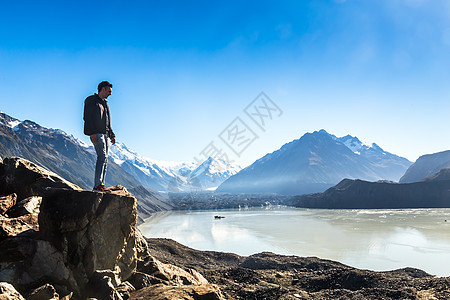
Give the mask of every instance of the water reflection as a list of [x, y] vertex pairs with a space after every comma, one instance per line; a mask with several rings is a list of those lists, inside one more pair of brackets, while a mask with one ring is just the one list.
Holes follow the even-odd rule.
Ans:
[[196, 249], [232, 252], [242, 255], [247, 255], [264, 251], [270, 251], [281, 254], [292, 254], [302, 256], [315, 256], [339, 261], [356, 267], [377, 270], [388, 270], [405, 267], [416, 267], [439, 276], [450, 276], [450, 270], [443, 262], [450, 261], [450, 222], [444, 222], [449, 219], [450, 209], [378, 210], [325, 210], [297, 209], [281, 207], [273, 207], [269, 209], [223, 210], [219, 212], [225, 219], [216, 220], [217, 211], [173, 212], [157, 214], [139, 226], [145, 236], [171, 238]]

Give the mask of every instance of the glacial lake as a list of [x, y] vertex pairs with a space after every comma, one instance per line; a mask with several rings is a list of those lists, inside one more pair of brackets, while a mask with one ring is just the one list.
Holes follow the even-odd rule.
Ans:
[[[254, 208], [230, 210], [173, 211], [154, 214], [139, 227], [144, 236], [155, 238], [170, 238], [194, 249], [230, 252], [246, 256], [256, 253], [267, 251], [285, 255], [310, 256], [334, 260], [358, 268], [379, 271], [391, 270], [406, 267], [416, 267], [439, 277], [450, 276], [450, 209], [409, 209], [387, 210], [341, 210], [299, 209], [288, 207], [273, 206], [266, 208]], [[215, 219], [216, 214], [226, 218]]]

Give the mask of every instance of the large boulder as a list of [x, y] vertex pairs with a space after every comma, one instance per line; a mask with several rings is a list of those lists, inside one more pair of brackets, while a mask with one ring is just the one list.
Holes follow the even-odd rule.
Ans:
[[[2, 214], [0, 214], [0, 281], [13, 282], [18, 290], [36, 299], [56, 299], [61, 295], [65, 295], [62, 299], [69, 299], [73, 293], [73, 297], [82, 299], [92, 297], [100, 299], [127, 299], [136, 289], [158, 284], [169, 285], [196, 285], [178, 293], [195, 297], [199, 295], [216, 295], [203, 290], [202, 286], [208, 285], [207, 280], [195, 270], [185, 269], [162, 263], [150, 256], [146, 240], [137, 228], [137, 202], [124, 187], [119, 185], [111, 188], [111, 193], [84, 191], [56, 175], [20, 158], [9, 158], [0, 163], [0, 195], [10, 195], [2, 198]], [[139, 261], [140, 272], [136, 272]], [[174, 292], [170, 291], [165, 294], [170, 295]]]
[[13, 193], [17, 193], [17, 198], [20, 200], [33, 196], [42, 196], [48, 189], [55, 188], [59, 188], [75, 190], [81, 190], [79, 187], [67, 181], [56, 174], [41, 167], [40, 167], [33, 163], [24, 159], [16, 157], [11, 157], [9, 158], [5, 158], [1, 164], [0, 162], [0, 195], [8, 195]]
[[137, 256], [136, 199], [132, 197], [123, 188], [120, 195], [112, 193], [102, 193], [83, 191], [54, 189], [44, 196], [40, 207], [39, 224], [40, 235], [42, 239], [48, 241], [63, 255], [65, 264], [70, 270], [77, 285], [69, 287], [77, 294], [81, 292], [96, 270], [113, 270], [121, 280], [126, 280], [135, 271], [137, 263]]
[[185, 270], [179, 267], [169, 264], [163, 263], [151, 256], [146, 259], [144, 264], [139, 269], [139, 271], [146, 274], [151, 275], [162, 280], [168, 284], [177, 285], [194, 285], [207, 284], [208, 282], [202, 275], [193, 269], [187, 269]]

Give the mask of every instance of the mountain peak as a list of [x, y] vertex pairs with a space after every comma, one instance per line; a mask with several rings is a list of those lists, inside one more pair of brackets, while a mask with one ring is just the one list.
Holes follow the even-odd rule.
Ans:
[[299, 140], [310, 139], [310, 138], [315, 139], [320, 138], [318, 139], [329, 138], [333, 138], [334, 136], [330, 134], [325, 130], [323, 129], [318, 130], [320, 131], [309, 132], [305, 133]]
[[236, 175], [232, 176], [219, 187], [219, 191], [238, 193], [274, 193], [291, 194], [312, 193], [321, 191], [339, 182], [344, 178], [359, 178], [373, 181], [383, 179], [398, 180], [411, 163], [405, 159], [384, 151], [376, 144], [369, 146], [363, 143], [357, 138], [349, 135], [339, 138], [322, 129], [311, 133], [306, 133], [299, 139], [285, 144], [278, 150], [266, 155]]
[[2, 112], [0, 112], [0, 124], [13, 129], [16, 130], [17, 130], [18, 127], [17, 126], [22, 123], [21, 121], [10, 116]]

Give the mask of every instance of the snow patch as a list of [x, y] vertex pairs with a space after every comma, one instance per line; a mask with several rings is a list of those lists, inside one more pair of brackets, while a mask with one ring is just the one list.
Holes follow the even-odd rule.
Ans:
[[21, 122], [22, 124], [22, 122], [18, 120], [13, 120], [15, 121], [11, 121], [7, 123], [8, 126], [16, 131], [18, 130], [18, 127], [17, 127]]

